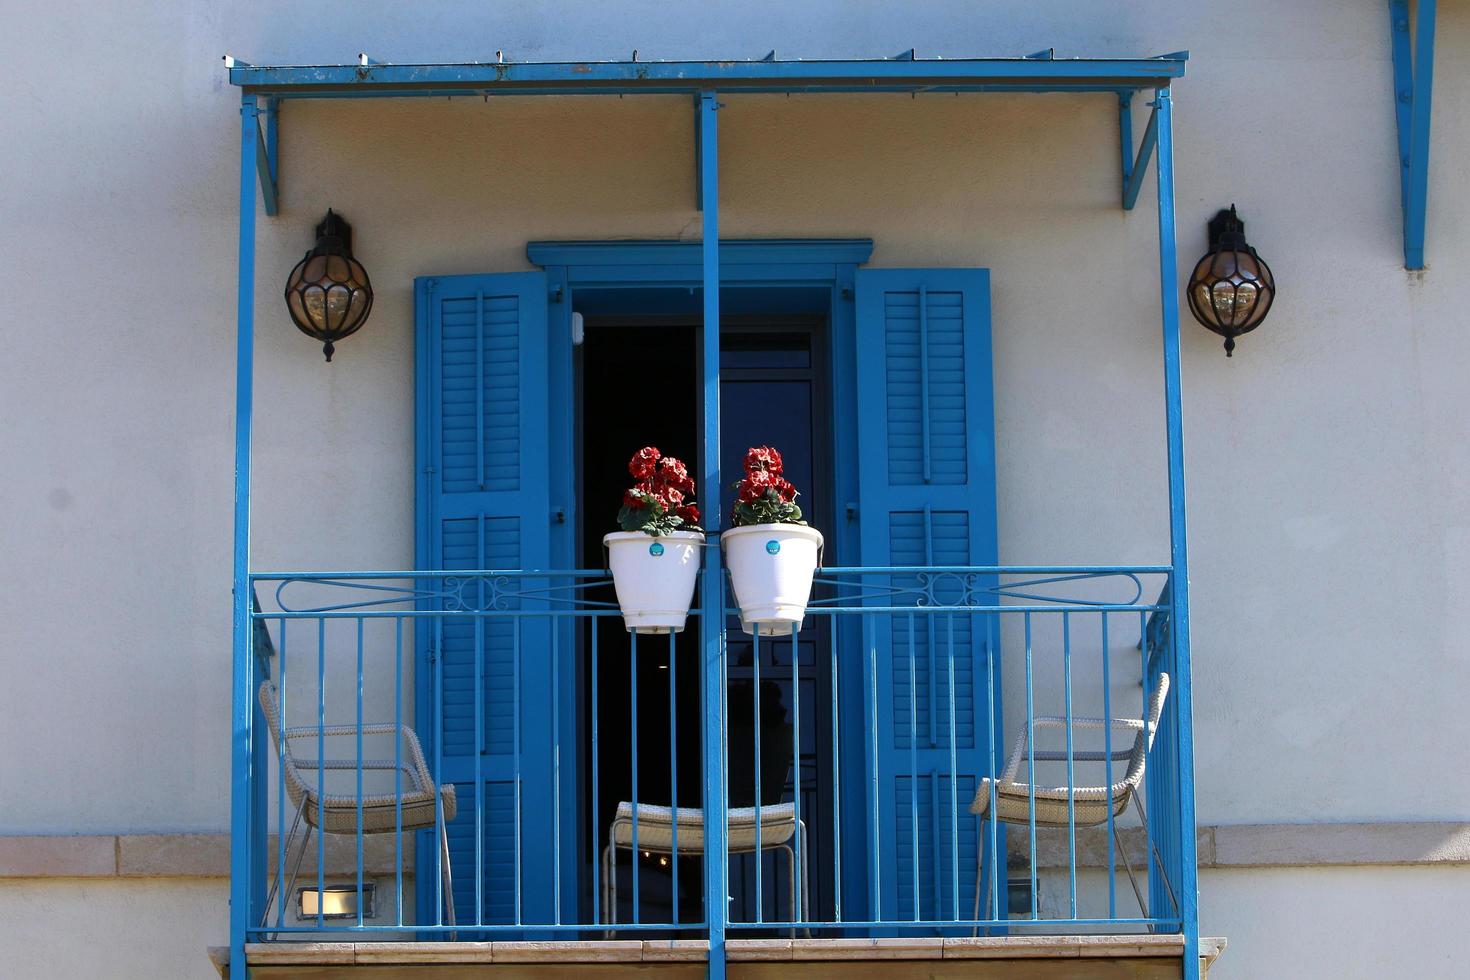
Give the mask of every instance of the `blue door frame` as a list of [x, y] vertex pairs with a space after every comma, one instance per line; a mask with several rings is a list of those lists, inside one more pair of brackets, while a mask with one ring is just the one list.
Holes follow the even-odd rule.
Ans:
[[[819, 309], [828, 319], [832, 339], [830, 373], [833, 414], [833, 514], [844, 514], [849, 502], [858, 500], [856, 412], [840, 409], [856, 403], [855, 297], [857, 269], [872, 255], [872, 241], [860, 240], [760, 240], [719, 242], [720, 301], [725, 312], [770, 312], [781, 307], [783, 290], [805, 310]], [[526, 249], [531, 262], [543, 268], [548, 280], [551, 372], [550, 386], [552, 450], [570, 460], [574, 437], [575, 399], [571, 352], [571, 317], [578, 293], [597, 292], [604, 304], [617, 302], [608, 292], [624, 293], [644, 307], [651, 291], [677, 290], [683, 297], [673, 305], [703, 307], [708, 318], [708, 296], [704, 296], [705, 251], [699, 243], [656, 241], [531, 242]], [[718, 426], [710, 427], [707, 408], [701, 500], [709, 527], [720, 527], [719, 505], [724, 481], [718, 479]], [[571, 563], [577, 512], [572, 466], [552, 467], [565, 476], [565, 485], [553, 488], [555, 506], [566, 508], [565, 539], [553, 556]], [[869, 832], [862, 786], [855, 781], [842, 790], [857, 802], [843, 801], [841, 832], [846, 840], [864, 840]], [[851, 520], [839, 520], [829, 536], [832, 561], [856, 559], [860, 547], [856, 528]], [[869, 899], [860, 875], [843, 876], [843, 905], [860, 909]], [[841, 751], [850, 757], [863, 758], [863, 732], [849, 723], [840, 733]], [[841, 697], [856, 705], [864, 694], [862, 674], [850, 670], [841, 676]], [[704, 376], [718, 386], [718, 329], [712, 343], [706, 332]], [[706, 759], [706, 791], [724, 786], [724, 776]], [[705, 736], [719, 746], [722, 728]], [[719, 399], [707, 391], [705, 402], [717, 408]], [[718, 894], [728, 894], [728, 883], [722, 881]], [[720, 652], [705, 661], [723, 662]]]

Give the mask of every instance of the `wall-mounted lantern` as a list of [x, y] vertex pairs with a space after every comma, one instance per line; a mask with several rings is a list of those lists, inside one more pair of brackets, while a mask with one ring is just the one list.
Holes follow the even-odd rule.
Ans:
[[301, 331], [314, 339], [322, 342], [326, 360], [331, 361], [336, 342], [356, 332], [367, 319], [373, 303], [373, 292], [365, 268], [351, 256], [351, 226], [329, 209], [323, 221], [316, 226], [316, 244], [293, 269], [288, 279], [284, 294], [291, 317]]
[[1224, 347], [1228, 357], [1234, 354], [1235, 338], [1253, 330], [1265, 319], [1274, 299], [1275, 285], [1272, 271], [1245, 240], [1243, 225], [1233, 204], [1228, 210], [1221, 210], [1208, 224], [1210, 248], [1194, 267], [1185, 294], [1192, 313], [1202, 325], [1225, 338]]

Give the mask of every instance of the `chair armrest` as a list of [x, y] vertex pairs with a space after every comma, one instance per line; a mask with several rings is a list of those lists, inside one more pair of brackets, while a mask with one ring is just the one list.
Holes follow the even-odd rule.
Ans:
[[[389, 723], [359, 726], [301, 726], [285, 729], [282, 736], [288, 740], [308, 741], [320, 738], [339, 738], [356, 736], [397, 734], [404, 742], [400, 766], [417, 784], [417, 789], [426, 790], [436, 785], [429, 772], [418, 737], [412, 728]], [[326, 760], [321, 769], [358, 768], [356, 758], [345, 760]], [[394, 769], [395, 765], [390, 760], [380, 765], [368, 765], [367, 761], [384, 761], [380, 760], [364, 760], [363, 769]], [[314, 769], [318, 766], [315, 760], [298, 760], [294, 764], [300, 769]]]
[[[321, 760], [313, 759], [298, 759], [295, 764], [299, 770], [356, 770], [360, 765], [356, 759], [333, 759]], [[364, 771], [388, 771], [401, 770], [412, 778], [416, 776], [414, 769], [406, 763], [396, 764], [391, 760], [364, 759], [360, 766]]]
[[356, 736], [360, 731], [364, 736], [393, 734], [400, 731], [410, 731], [405, 727], [389, 723], [370, 724], [359, 727], [354, 725], [335, 725], [318, 727], [313, 725], [288, 727], [283, 732], [285, 739], [298, 739], [315, 738], [319, 736], [331, 738]]
[[[1021, 764], [1029, 761], [1046, 762], [1093, 762], [1126, 761], [1133, 757], [1136, 739], [1129, 739], [1123, 747], [1114, 748], [1110, 756], [1106, 749], [1088, 749], [1080, 750], [1074, 747], [1070, 755], [1064, 750], [1048, 749], [1044, 750], [1028, 749], [1028, 740], [1033, 738], [1036, 731], [1046, 729], [1067, 731], [1068, 721], [1064, 716], [1037, 716], [1020, 732], [1002, 777], [1011, 782], [1017, 782]], [[1071, 720], [1071, 729], [1096, 730], [1116, 729], [1137, 734], [1143, 730], [1143, 721], [1130, 718], [1104, 718], [1085, 716], [1074, 716]]]

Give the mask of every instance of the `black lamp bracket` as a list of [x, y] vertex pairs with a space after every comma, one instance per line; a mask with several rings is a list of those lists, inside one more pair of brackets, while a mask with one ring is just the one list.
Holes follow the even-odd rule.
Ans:
[[1233, 204], [1229, 208], [1220, 210], [1208, 224], [1209, 247], [1212, 252], [1226, 248], [1243, 249], [1247, 247], [1244, 231], [1244, 222], [1239, 217]]
[[314, 251], [323, 251], [325, 246], [339, 246], [347, 255], [352, 255], [352, 227], [329, 207], [325, 217], [316, 225], [315, 232], [317, 242]]

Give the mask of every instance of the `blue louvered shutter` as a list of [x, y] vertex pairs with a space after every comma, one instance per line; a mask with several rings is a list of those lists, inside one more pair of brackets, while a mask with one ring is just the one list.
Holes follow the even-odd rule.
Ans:
[[[856, 294], [856, 350], [860, 398], [858, 423], [861, 559], [864, 566], [980, 566], [996, 564], [995, 479], [988, 271], [958, 269], [916, 270], [858, 270]], [[873, 650], [877, 701], [875, 769], [877, 798], [870, 830], [878, 840], [877, 896], [884, 919], [944, 919], [969, 917], [977, 855], [977, 826], [966, 810], [989, 749], [989, 623], [971, 614], [896, 613], [869, 617], [865, 648]], [[932, 605], [961, 602], [965, 580], [955, 575], [911, 573], [890, 576], [887, 584], [902, 591], [896, 605], [918, 605], [916, 590], [931, 589]]]
[[[454, 571], [548, 569], [551, 516], [548, 449], [547, 284], [543, 272], [421, 279], [418, 289], [419, 485], [417, 557], [421, 568]], [[419, 718], [431, 718], [439, 705], [438, 751], [443, 779], [456, 785], [460, 812], [449, 828], [456, 913], [459, 925], [515, 923], [518, 892], [522, 922], [552, 922], [553, 849], [542, 816], [553, 809], [549, 634], [547, 621], [532, 617], [475, 619], [445, 617], [439, 629], [421, 628], [417, 639], [424, 663], [420, 671]], [[420, 840], [418, 901], [430, 914], [434, 908], [435, 841], [428, 836]], [[488, 583], [465, 586], [467, 604], [487, 604]], [[527, 608], [525, 599], [503, 599], [506, 609]], [[518, 774], [521, 821], [519, 834], [515, 821]], [[439, 669], [439, 691], [434, 691], [434, 664]], [[517, 875], [516, 842], [522, 851]]]

